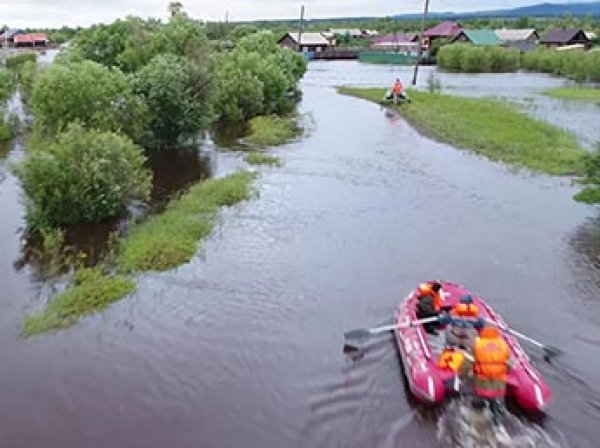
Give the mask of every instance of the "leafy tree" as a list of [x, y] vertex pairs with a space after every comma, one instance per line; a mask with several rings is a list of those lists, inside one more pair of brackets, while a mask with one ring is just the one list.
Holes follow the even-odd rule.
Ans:
[[200, 131], [207, 128], [212, 121], [213, 117], [211, 103], [211, 87], [207, 67], [182, 57], [170, 54], [163, 54], [155, 57], [135, 75], [134, 84], [135, 92], [144, 98], [150, 113], [150, 127], [153, 139], [149, 144], [164, 145], [172, 145], [197, 136]]
[[151, 175], [144, 165], [145, 159], [140, 148], [126, 137], [112, 133], [85, 129], [79, 125], [70, 125], [66, 131], [58, 135], [55, 141], [45, 148], [31, 152], [16, 170], [28, 199], [28, 219], [32, 227], [40, 229], [50, 226], [60, 226], [83, 222], [95, 222], [121, 213], [132, 199], [146, 200], [149, 196], [151, 185]]
[[118, 69], [109, 69], [91, 61], [62, 65], [55, 64], [40, 73], [34, 86], [31, 101], [38, 129], [45, 135], [54, 135], [66, 129], [71, 122], [79, 122], [83, 127], [109, 131], [123, 132], [136, 141], [140, 141], [147, 127], [148, 115], [146, 107], [142, 100], [133, 93], [127, 77]]

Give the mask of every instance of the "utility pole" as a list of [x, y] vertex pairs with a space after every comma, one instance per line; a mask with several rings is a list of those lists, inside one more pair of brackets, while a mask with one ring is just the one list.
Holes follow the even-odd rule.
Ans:
[[414, 73], [412, 83], [413, 86], [416, 86], [418, 74], [419, 65], [423, 55], [423, 44], [425, 28], [428, 13], [430, 0], [425, 0], [424, 10], [423, 14], [421, 31], [419, 38], [419, 49], [416, 64], [415, 62]]
[[302, 47], [301, 45], [301, 41], [302, 37], [304, 24], [305, 10], [305, 6], [303, 5], [302, 4], [301, 8], [300, 25], [299, 23], [298, 40], [297, 38], [298, 46], [298, 51], [300, 52]]

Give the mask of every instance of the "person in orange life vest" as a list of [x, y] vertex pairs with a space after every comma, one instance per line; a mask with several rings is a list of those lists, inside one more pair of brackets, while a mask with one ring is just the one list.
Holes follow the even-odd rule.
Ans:
[[397, 103], [398, 98], [404, 99], [405, 97], [403, 93], [404, 88], [400, 78], [397, 78], [393, 85], [392, 90], [392, 97], [394, 101], [394, 103]]
[[[432, 317], [436, 317], [439, 315], [441, 308], [441, 284], [437, 282], [431, 283], [424, 283], [418, 286], [417, 292], [418, 302], [416, 308], [416, 315], [418, 319], [422, 319]], [[434, 322], [424, 324], [424, 327], [427, 333], [434, 335], [438, 334], [435, 328], [437, 324]]]
[[478, 334], [477, 330], [484, 326], [484, 321], [478, 318], [479, 314], [479, 310], [478, 306], [474, 304], [472, 296], [468, 295], [464, 295], [460, 297], [459, 302], [451, 311], [449, 315], [443, 316], [440, 320], [440, 325], [447, 325], [445, 335], [447, 348], [458, 348], [471, 352]]
[[504, 412], [503, 402], [506, 392], [506, 385], [508, 374], [512, 366], [510, 358], [510, 350], [507, 344], [501, 336], [499, 330], [493, 326], [485, 326], [481, 330], [473, 348], [473, 363], [466, 358], [461, 367], [461, 373], [464, 375], [472, 370], [473, 376], [473, 391], [475, 395], [474, 407], [483, 407], [487, 402], [494, 417], [494, 423], [499, 423], [498, 419]]

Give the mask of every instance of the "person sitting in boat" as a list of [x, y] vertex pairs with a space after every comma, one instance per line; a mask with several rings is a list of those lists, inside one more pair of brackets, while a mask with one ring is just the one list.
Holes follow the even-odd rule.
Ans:
[[407, 99], [406, 95], [404, 93], [404, 88], [400, 78], [397, 78], [394, 83], [391, 90], [391, 97], [388, 99], [392, 99], [396, 104], [399, 98], [403, 100]]
[[[442, 304], [441, 293], [441, 284], [437, 282], [419, 284], [417, 291], [417, 296], [418, 300], [416, 308], [416, 315], [418, 319], [422, 319], [426, 318], [439, 316]], [[434, 335], [438, 334], [435, 328], [437, 324], [434, 322], [424, 324], [424, 327], [427, 333]]]
[[482, 408], [487, 402], [494, 417], [494, 422], [498, 424], [500, 416], [505, 412], [503, 404], [506, 391], [507, 376], [512, 366], [510, 358], [510, 350], [507, 344], [501, 336], [499, 330], [494, 326], [489, 325], [482, 328], [475, 342], [473, 352], [473, 358], [465, 357], [461, 366], [461, 375], [473, 373], [473, 390], [475, 397], [473, 404], [475, 408]]
[[446, 325], [445, 338], [447, 348], [457, 348], [471, 352], [478, 334], [478, 330], [484, 326], [484, 321], [479, 318], [479, 310], [478, 306], [474, 304], [472, 296], [468, 295], [464, 295], [459, 298], [459, 303], [454, 307], [450, 313], [445, 315], [440, 318], [440, 325]]

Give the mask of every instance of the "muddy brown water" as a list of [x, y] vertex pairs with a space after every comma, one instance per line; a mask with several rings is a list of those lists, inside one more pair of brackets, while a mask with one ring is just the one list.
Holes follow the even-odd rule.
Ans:
[[[261, 197], [224, 212], [221, 225], [189, 264], [168, 273], [140, 275], [136, 293], [100, 314], [83, 319], [79, 325], [55, 335], [22, 340], [17, 336], [25, 314], [40, 307], [54, 284], [34, 282], [28, 267], [16, 272], [13, 263], [20, 251], [19, 230], [22, 223], [18, 184], [7, 174], [0, 185], [0, 276], [3, 286], [0, 298], [0, 446], [9, 448], [32, 447], [219, 447], [442, 447], [436, 435], [439, 413], [419, 407], [407, 394], [391, 338], [373, 341], [364, 357], [353, 362], [341, 353], [343, 331], [389, 320], [398, 301], [421, 279], [436, 277], [460, 282], [485, 297], [517, 329], [562, 348], [566, 354], [553, 364], [544, 363], [534, 349], [529, 351], [556, 394], [544, 422], [544, 430], [574, 447], [595, 447], [600, 436], [600, 294], [600, 236], [597, 209], [573, 203], [571, 181], [517, 171], [422, 137], [400, 118], [366, 102], [337, 95], [330, 86], [352, 76], [335, 64], [313, 64], [303, 83], [304, 97], [301, 107], [315, 125], [306, 138], [275, 151], [285, 161], [282, 169], [263, 169], [257, 184]], [[235, 168], [242, 155], [217, 153], [209, 146], [215, 176]]]

